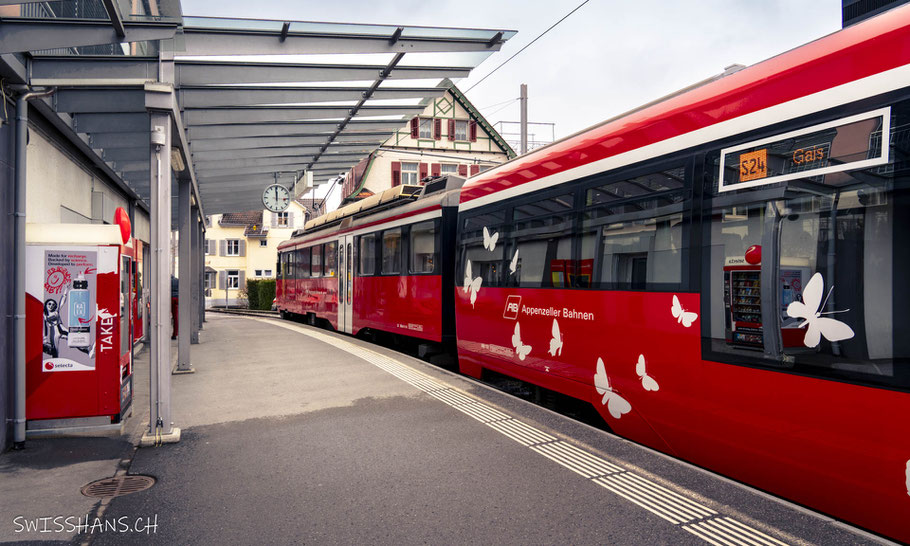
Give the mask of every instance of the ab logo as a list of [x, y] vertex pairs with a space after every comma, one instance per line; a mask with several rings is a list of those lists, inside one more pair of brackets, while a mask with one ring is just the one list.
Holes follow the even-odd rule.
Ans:
[[508, 296], [505, 307], [504, 311], [503, 318], [513, 320], [517, 320], [519, 312], [521, 300], [521, 296], [514, 295]]

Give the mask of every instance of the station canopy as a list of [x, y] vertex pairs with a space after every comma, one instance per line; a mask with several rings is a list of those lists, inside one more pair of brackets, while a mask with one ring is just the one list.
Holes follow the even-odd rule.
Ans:
[[147, 202], [150, 196], [150, 111], [169, 110], [172, 115], [172, 162], [176, 179], [192, 179], [195, 197], [208, 214], [260, 208], [262, 188], [277, 181], [289, 187], [309, 173], [315, 186], [326, 183], [356, 164], [424, 109], [429, 100], [445, 93], [447, 81], [461, 79], [514, 35], [514, 31], [216, 18], [182, 16], [179, 0], [67, 0], [33, 3], [0, 0], [0, 47], [6, 76], [15, 72], [32, 87], [56, 87], [55, 94], [34, 104], [94, 159], [96, 164]]

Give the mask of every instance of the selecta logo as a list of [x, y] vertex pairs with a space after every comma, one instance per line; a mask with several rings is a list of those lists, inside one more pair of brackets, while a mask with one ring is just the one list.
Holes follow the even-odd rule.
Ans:
[[503, 318], [513, 320], [517, 320], [521, 306], [521, 296], [512, 295], [507, 298], [503, 316]]
[[45, 369], [49, 371], [54, 369], [54, 364], [50, 362], [46, 362], [44, 366], [45, 366]]

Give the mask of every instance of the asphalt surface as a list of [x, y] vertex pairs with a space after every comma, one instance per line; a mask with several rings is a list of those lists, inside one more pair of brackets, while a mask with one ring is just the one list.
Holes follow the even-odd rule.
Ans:
[[[711, 544], [692, 530], [701, 524], [741, 526], [747, 544], [876, 544], [880, 540], [831, 520], [412, 358], [347, 337], [288, 322], [209, 314], [200, 344], [191, 347], [195, 374], [172, 377], [173, 417], [184, 433], [179, 443], [135, 451], [128, 472], [156, 477], [153, 488], [94, 505], [92, 516], [116, 528], [94, 529], [74, 538], [78, 544], [355, 544]], [[584, 472], [541, 454], [540, 445], [574, 450], [574, 459], [585, 459], [642, 484], [642, 490], [662, 490], [711, 514], [675, 524], [658, 510], [615, 492]], [[48, 471], [64, 477], [66, 440], [48, 440], [45, 462], [37, 456], [30, 462], [0, 458], [17, 486], [0, 483], [0, 504], [19, 495], [35, 501], [24, 480]], [[106, 439], [73, 440], [72, 464], [103, 462], [109, 476], [118, 467], [111, 463], [124, 452], [131, 453], [131, 441]], [[503, 422], [543, 439], [540, 443], [504, 432]], [[61, 492], [68, 503], [82, 474], [74, 474]], [[55, 513], [54, 498], [45, 506], [24, 511], [28, 514]], [[13, 537], [31, 539], [66, 538], [32, 533]], [[72, 513], [82, 513], [83, 505], [65, 504]]]

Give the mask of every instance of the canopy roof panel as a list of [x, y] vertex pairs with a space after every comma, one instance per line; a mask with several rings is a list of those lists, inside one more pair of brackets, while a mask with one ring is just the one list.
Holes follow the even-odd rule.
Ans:
[[[44, 102], [106, 165], [141, 196], [149, 196], [149, 110], [166, 109], [172, 111], [174, 152], [187, 166], [176, 177], [192, 179], [207, 213], [258, 208], [262, 189], [274, 180], [293, 181], [309, 171], [316, 186], [331, 180], [364, 158], [455, 81], [462, 78], [516, 33], [507, 30], [197, 17], [182, 17], [179, 0], [60, 0], [52, 2], [22, 3], [17, 14], [4, 14], [0, 52], [31, 55], [28, 83], [34, 86], [56, 86], [58, 93]], [[0, 9], [10, 10], [15, 1], [0, 0]]]

